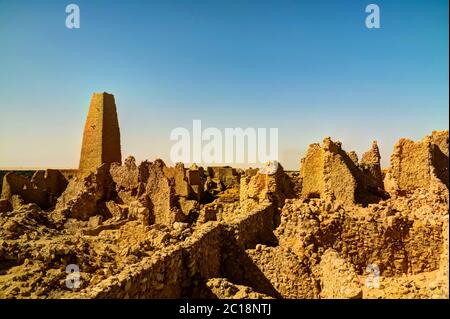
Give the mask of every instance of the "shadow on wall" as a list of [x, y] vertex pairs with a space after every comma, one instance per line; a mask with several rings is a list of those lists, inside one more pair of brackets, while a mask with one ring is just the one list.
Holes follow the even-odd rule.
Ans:
[[[222, 248], [222, 261], [221, 263], [222, 267], [221, 271], [223, 276], [234, 283], [251, 287], [257, 292], [265, 294], [275, 298], [282, 298], [281, 294], [276, 289], [265, 275], [248, 255], [244, 249], [237, 244], [236, 240], [231, 240], [226, 246]], [[232, 236], [227, 238], [233, 238]]]
[[439, 147], [434, 147], [433, 152], [433, 165], [435, 168], [435, 172], [440, 181], [447, 186], [447, 189], [449, 186], [449, 173], [448, 171], [449, 159], [447, 155], [443, 153]]

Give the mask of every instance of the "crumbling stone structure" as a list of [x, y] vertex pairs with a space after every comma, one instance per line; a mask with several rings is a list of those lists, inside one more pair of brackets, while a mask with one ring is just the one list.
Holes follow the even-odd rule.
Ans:
[[2, 193], [1, 197], [2, 199], [11, 200], [13, 195], [20, 195], [25, 202], [30, 202], [38, 204], [41, 207], [47, 208], [49, 200], [48, 195], [49, 194], [42, 189], [39, 189], [26, 177], [10, 172], [5, 175], [3, 181]]
[[240, 178], [240, 202], [241, 208], [245, 211], [250, 211], [260, 204], [266, 201], [274, 203], [275, 206], [281, 208], [284, 204], [285, 199], [294, 197], [292, 188], [293, 188], [291, 180], [287, 174], [285, 174], [283, 167], [277, 162], [268, 162], [263, 169], [263, 171], [251, 169], [247, 170]]
[[345, 152], [342, 148], [340, 142], [334, 142], [328, 137], [324, 139], [322, 148], [319, 144], [311, 144], [305, 157], [301, 160], [300, 173], [301, 182], [302, 186], [301, 195], [306, 198], [321, 198], [333, 201], [337, 201], [343, 204], [350, 205], [357, 203], [361, 203], [366, 204], [370, 202], [376, 201], [386, 196], [383, 187], [380, 163], [380, 157], [377, 144], [373, 142], [371, 150], [363, 155], [360, 163], [358, 163], [358, 158], [354, 152]]
[[[131, 155], [121, 164], [120, 141], [113, 95], [94, 94], [86, 125], [79, 172], [50, 170], [37, 172], [30, 178], [11, 173], [5, 174], [0, 207], [0, 298], [448, 298], [448, 182], [448, 132], [435, 132], [420, 142], [399, 140], [391, 159], [391, 167], [382, 173], [377, 142], [359, 159], [355, 152], [345, 152], [339, 143], [326, 138], [322, 145], [312, 144], [301, 164], [300, 172], [286, 172], [278, 162], [270, 162], [260, 169], [239, 170], [228, 167], [203, 168], [196, 165], [186, 168], [180, 163], [170, 168], [160, 159], [138, 163]], [[80, 267], [80, 287], [72, 291], [65, 286], [66, 268], [70, 263]], [[382, 286], [374, 289], [366, 285], [367, 269], [378, 269]], [[385, 184], [390, 196], [383, 189]]]
[[120, 165], [119, 163], [112, 163], [110, 166], [110, 174], [116, 186], [116, 191], [121, 203], [124, 203], [128, 204], [141, 196], [144, 192], [146, 182], [148, 178], [148, 169], [144, 170], [148, 167], [148, 162], [143, 162], [138, 168], [134, 157], [130, 156], [124, 160], [124, 165]]
[[113, 182], [109, 172], [109, 164], [103, 164], [94, 171], [86, 175], [81, 175], [71, 180], [66, 189], [61, 195], [58, 200], [55, 209], [57, 213], [63, 214], [64, 217], [69, 217], [82, 220], [89, 220], [89, 218], [98, 214], [102, 215], [101, 203], [107, 201], [112, 197], [113, 191]]
[[381, 158], [377, 143], [377, 142], [373, 140], [371, 148], [368, 152], [364, 153], [359, 164], [359, 166], [362, 171], [363, 180], [363, 184], [368, 188], [372, 189], [375, 193], [379, 190], [384, 189], [383, 178], [381, 170], [381, 166], [380, 162]]
[[[151, 257], [146, 257], [131, 269], [127, 269], [117, 275], [104, 280], [91, 289], [87, 289], [80, 294], [80, 298], [180, 298], [188, 296], [195, 297], [211, 297], [211, 288], [206, 285], [207, 279], [237, 276], [236, 271], [240, 261], [232, 259], [228, 252], [239, 251], [245, 255], [245, 249], [252, 247], [272, 233], [273, 228], [272, 217], [274, 211], [272, 205], [263, 205], [247, 216], [239, 216], [229, 223], [209, 222], [200, 226], [194, 234], [185, 242], [163, 248], [158, 253]], [[246, 278], [242, 278], [243, 282], [256, 281], [258, 277], [248, 269]], [[251, 264], [244, 267], [251, 267]]]
[[449, 131], [433, 131], [431, 135], [432, 144], [434, 144], [433, 151], [433, 161], [434, 171], [439, 180], [447, 186], [448, 189], [449, 185], [449, 172], [448, 168], [449, 156]]
[[48, 169], [46, 170], [39, 170], [34, 173], [31, 179], [25, 176], [19, 175], [13, 172], [9, 172], [3, 177], [3, 182], [2, 192], [0, 197], [4, 202], [8, 200], [9, 204], [4, 203], [5, 207], [10, 207], [11, 205], [12, 196], [17, 195], [26, 203], [36, 203], [40, 208], [47, 209], [55, 206], [57, 198], [60, 196], [65, 189], [68, 183], [65, 177], [58, 170]]
[[385, 177], [384, 182], [386, 188], [391, 194], [395, 195], [400, 193], [411, 192], [418, 188], [423, 187], [428, 188], [437, 183], [442, 183], [448, 187], [448, 131], [439, 132], [435, 131], [431, 136], [426, 136], [420, 141], [416, 142], [403, 138], [398, 141], [394, 147], [394, 151], [391, 157], [391, 162], [390, 167]]
[[[146, 195], [150, 201], [145, 206], [149, 206], [155, 223], [166, 224], [172, 224], [175, 222], [180, 222], [184, 221], [185, 217], [179, 206], [177, 199], [178, 199], [175, 186], [175, 179], [166, 176], [164, 172], [166, 166], [162, 160], [158, 159], [150, 164], [149, 169], [149, 176], [146, 188]], [[177, 190], [182, 191], [181, 186]], [[178, 169], [185, 169], [180, 167]]]
[[116, 204], [122, 204], [129, 205], [132, 201], [137, 201], [141, 202], [143, 206], [149, 208], [151, 221], [170, 225], [174, 222], [182, 222], [186, 219], [192, 218], [192, 214], [198, 214], [199, 208], [198, 203], [203, 200], [203, 185], [205, 180], [202, 169], [196, 166], [186, 169], [182, 163], [178, 163], [173, 167], [168, 167], [160, 158], [152, 162], [144, 161], [137, 167], [134, 157], [130, 156], [125, 161], [123, 166], [117, 163], [111, 164], [110, 173], [115, 185], [117, 196]]
[[352, 264], [340, 256], [337, 252], [332, 249], [327, 249], [324, 254], [318, 267], [320, 274], [322, 288], [320, 294], [321, 298], [330, 299], [361, 299], [363, 294], [357, 274]]
[[239, 184], [240, 175], [236, 169], [228, 166], [222, 166], [224, 167], [217, 166], [212, 167], [207, 167], [207, 177], [208, 179], [207, 184], [209, 184], [212, 186], [207, 186], [207, 189], [216, 188], [219, 192], [224, 190], [224, 189], [232, 187]]

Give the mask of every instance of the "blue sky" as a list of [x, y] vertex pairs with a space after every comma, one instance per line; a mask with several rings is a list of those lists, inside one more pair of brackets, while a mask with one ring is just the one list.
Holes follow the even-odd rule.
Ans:
[[[274, 1], [238, 0], [116, 1], [74, 0], [81, 10], [81, 29], [65, 28], [67, 1], [42, 1], [0, 0], [0, 167], [77, 167], [83, 127], [92, 93], [105, 91], [115, 94], [121, 130], [123, 156], [133, 154], [140, 160], [161, 157], [168, 162], [172, 142], [168, 138], [174, 127], [192, 128], [192, 119], [201, 119], [203, 127], [279, 127], [279, 158], [286, 168], [296, 169], [309, 144], [321, 141], [326, 135], [342, 141], [344, 149], [361, 153], [370, 148], [371, 140], [378, 140], [384, 166], [388, 165], [394, 143], [401, 137], [419, 139], [433, 130], [448, 129], [448, 24], [448, 1], [357, 1]], [[377, 3], [381, 10], [381, 29], [367, 29], [365, 8], [368, 3]]]

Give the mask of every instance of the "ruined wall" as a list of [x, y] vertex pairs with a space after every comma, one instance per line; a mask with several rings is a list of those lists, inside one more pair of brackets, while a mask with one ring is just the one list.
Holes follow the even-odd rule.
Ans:
[[103, 281], [94, 287], [80, 294], [79, 298], [181, 298], [192, 293], [201, 280], [219, 275], [220, 271], [219, 267], [220, 255], [218, 250], [220, 246], [220, 235], [221, 229], [218, 223], [212, 222], [201, 226], [190, 239], [180, 244], [162, 249], [150, 257], [145, 257], [142, 261], [118, 274]]
[[65, 177], [57, 170], [50, 169], [46, 170], [35, 171], [31, 179], [29, 177], [13, 172], [9, 172], [3, 177], [1, 199], [11, 202], [12, 196], [17, 195], [26, 203], [34, 203], [43, 209], [47, 209], [55, 206], [57, 199], [65, 189], [68, 183]]
[[270, 203], [264, 203], [259, 205], [257, 209], [247, 214], [238, 215], [224, 224], [224, 239], [221, 252], [221, 265], [222, 275], [232, 282], [240, 285], [249, 286], [255, 291], [274, 298], [314, 298], [318, 296], [318, 290], [314, 279], [311, 275], [310, 270], [304, 258], [300, 258], [290, 251], [289, 247], [280, 247], [273, 232], [279, 212], [276, 206]]
[[284, 171], [283, 167], [277, 162], [268, 161], [260, 170], [248, 170], [241, 176], [239, 193], [240, 209], [245, 212], [249, 212], [260, 205], [261, 203], [269, 201], [274, 204], [275, 207], [281, 208], [284, 204], [285, 199], [294, 197], [295, 193], [293, 189], [294, 185], [291, 179]]
[[415, 220], [412, 224], [407, 237], [404, 240], [403, 246], [401, 250], [404, 254], [403, 260], [406, 265], [406, 272], [415, 274], [426, 271], [430, 271], [438, 269], [440, 265], [440, 257], [443, 250], [449, 241], [445, 241], [442, 221], [441, 223], [429, 222], [422, 220]]
[[375, 140], [370, 151], [363, 154], [361, 161], [359, 163], [356, 153], [352, 151], [348, 152], [343, 150], [340, 142], [334, 142], [327, 136], [323, 141], [322, 147], [318, 144], [311, 144], [306, 155], [301, 161], [300, 171], [301, 189], [301, 197], [306, 198], [320, 198], [331, 201], [336, 201], [345, 205], [351, 205], [358, 203], [365, 205], [378, 201], [387, 197], [382, 180], [379, 151]]
[[363, 173], [363, 183], [369, 187], [375, 188], [384, 189], [383, 178], [381, 170], [381, 166], [380, 162], [381, 158], [377, 143], [377, 142], [373, 140], [372, 145], [370, 150], [364, 153], [359, 164], [361, 169]]
[[[440, 262], [439, 269], [439, 274], [444, 278], [448, 279], [449, 277], [449, 222], [448, 215], [447, 217], [444, 221], [442, 229], [443, 245]], [[449, 280], [445, 280], [444, 283], [444, 291], [449, 292]]]
[[175, 167], [164, 167], [164, 173], [166, 177], [172, 179], [174, 182], [175, 192], [177, 196], [182, 197], [187, 200], [191, 200], [202, 201], [203, 197], [203, 188], [205, 179], [203, 173], [203, 169], [193, 164], [190, 168], [186, 169], [183, 163], [176, 163]]
[[31, 178], [32, 176], [35, 172], [34, 170], [0, 170], [0, 193], [2, 192], [3, 176], [10, 172], [12, 172], [18, 175], [20, 175]]
[[173, 180], [174, 184], [175, 192], [178, 196], [186, 197], [187, 199], [192, 192], [189, 185], [185, 171], [184, 165], [181, 163], [177, 163], [174, 167], [170, 167], [164, 166], [163, 170], [166, 177]]
[[89, 173], [88, 175], [80, 175], [70, 181], [65, 190], [58, 199], [56, 205], [54, 214], [61, 214], [62, 216], [74, 218], [82, 220], [89, 220], [90, 217], [104, 213], [101, 208], [100, 204], [111, 199], [114, 187], [112, 178], [109, 173], [109, 164], [103, 164], [94, 171]]
[[253, 248], [259, 243], [273, 244], [275, 239], [273, 234], [275, 211], [275, 207], [270, 203], [265, 202], [261, 204], [252, 211], [244, 214], [238, 214], [233, 218], [227, 221], [226, 226], [227, 230], [234, 239], [235, 239], [234, 244], [244, 249]]
[[120, 133], [114, 97], [112, 94], [104, 93], [94, 93], [92, 97], [84, 130], [79, 168], [81, 172], [94, 170], [103, 163], [112, 163], [116, 162], [121, 163]]
[[27, 203], [35, 203], [39, 206], [43, 208], [49, 208], [49, 193], [42, 189], [38, 189], [27, 177], [15, 174], [16, 173], [9, 172], [4, 176], [3, 180], [3, 184], [1, 198], [7, 200], [11, 200], [13, 195], [18, 195]]
[[323, 255], [317, 268], [319, 273], [321, 290], [320, 293], [320, 297], [326, 299], [330, 298], [341, 299], [357, 299], [362, 298], [362, 291], [357, 274], [352, 264], [340, 256], [337, 252], [332, 249], [327, 249]]
[[385, 187], [393, 195], [411, 192], [419, 188], [428, 188], [439, 181], [448, 187], [448, 131], [434, 131], [431, 136], [426, 136], [420, 141], [415, 142], [408, 139], [402, 138], [395, 144], [389, 169], [384, 180]]
[[442, 153], [448, 157], [449, 153], [449, 134], [448, 130], [444, 131], [433, 131], [431, 135], [431, 139], [433, 144], [437, 145], [439, 149]]
[[306, 198], [323, 198], [329, 200], [335, 200], [347, 204], [353, 204], [355, 200], [357, 186], [356, 181], [357, 178], [349, 165], [354, 165], [353, 161], [341, 149], [340, 143], [331, 141], [330, 137], [323, 140], [323, 148], [318, 144], [311, 144], [306, 156], [301, 162], [300, 173], [302, 181], [302, 196]]
[[355, 203], [357, 184], [356, 178], [351, 171], [341, 154], [332, 152], [326, 152], [324, 158], [324, 165], [323, 169], [325, 190], [324, 188], [323, 198], [326, 198], [337, 201], [341, 203], [350, 205]]
[[205, 197], [204, 190], [204, 186], [206, 179], [203, 168], [194, 164], [187, 170], [186, 174], [187, 173], [188, 182], [192, 191], [192, 195], [190, 195], [190, 199], [191, 197], [199, 202], [203, 201]]
[[171, 225], [175, 222], [184, 222], [185, 216], [179, 207], [178, 197], [176, 191], [174, 178], [168, 178], [163, 171], [167, 168], [162, 160], [157, 159], [149, 165], [149, 175], [146, 187], [145, 188], [145, 195], [150, 200], [145, 204], [150, 210], [152, 218], [151, 223], [155, 223], [167, 225]]
[[305, 298], [309, 299], [318, 297], [319, 292], [319, 288], [309, 266], [305, 257], [300, 257], [293, 253], [289, 248], [280, 246], [274, 247], [259, 245], [254, 249], [249, 249], [245, 251], [245, 255], [239, 259], [239, 264], [246, 265], [243, 274], [243, 282], [248, 285], [252, 286], [255, 290], [277, 298], [300, 299]]
[[184, 271], [182, 254], [182, 250], [176, 250], [172, 249], [161, 249], [160, 254], [150, 257], [145, 257], [135, 267], [126, 269], [118, 275], [109, 277], [86, 292], [81, 292], [79, 298], [87, 299], [96, 298], [113, 298], [117, 299], [130, 298], [180, 298], [182, 294], [181, 282]]
[[439, 179], [440, 179], [442, 183], [449, 187], [449, 170], [448, 166], [449, 160], [449, 135], [448, 131], [433, 131], [431, 137], [432, 143], [434, 144], [433, 153], [433, 162], [434, 172]]
[[[282, 211], [281, 222], [275, 233], [281, 246], [290, 247], [299, 256], [309, 256], [312, 264], [316, 263], [325, 249], [332, 248], [354, 265], [358, 273], [362, 273], [369, 264], [376, 264], [384, 276], [400, 275], [405, 273], [414, 274], [426, 271], [433, 271], [439, 267], [440, 257], [443, 248], [442, 227], [443, 220], [441, 215], [446, 213], [445, 195], [441, 196], [439, 200], [434, 200], [431, 195], [401, 202], [403, 214], [399, 213], [399, 207], [385, 202], [364, 208], [345, 210], [338, 205], [334, 207], [323, 200], [315, 200], [308, 203], [293, 201], [286, 204]], [[421, 198], [434, 202], [445, 202], [431, 208]]]
[[236, 169], [228, 166], [218, 167], [220, 166], [213, 166], [211, 167], [207, 167], [207, 171], [208, 175], [211, 179], [215, 179], [219, 181], [226, 187], [231, 187], [234, 185], [238, 185], [239, 183], [239, 174], [238, 174]]
[[318, 289], [305, 259], [296, 255], [287, 247], [278, 246], [273, 230], [276, 226], [274, 222], [278, 211], [274, 205], [267, 204], [258, 206], [258, 209], [246, 215], [238, 216], [227, 223], [224, 238], [228, 238], [222, 245], [222, 275], [234, 283], [242, 285], [250, 286], [257, 292], [276, 298], [314, 298], [318, 296]]
[[305, 157], [301, 160], [300, 169], [300, 174], [302, 181], [301, 195], [307, 198], [310, 197], [320, 197], [320, 195], [324, 193], [325, 186], [324, 185], [324, 151], [319, 144], [311, 144], [309, 148]]
[[48, 206], [51, 207], [55, 205], [57, 201], [57, 199], [63, 192], [67, 188], [68, 182], [66, 178], [60, 171], [52, 169], [48, 169], [46, 170], [42, 170], [36, 171], [31, 180], [32, 184], [39, 189], [46, 191], [49, 195], [49, 199]]
[[425, 138], [423, 141], [416, 142], [406, 139], [400, 139], [394, 147], [394, 151], [391, 157], [391, 165], [390, 172], [392, 176], [396, 181], [400, 190], [410, 191], [420, 187], [429, 187], [431, 180], [431, 171], [432, 155], [431, 144], [429, 138]]
[[57, 199], [67, 187], [68, 181], [67, 177], [59, 170], [51, 169], [46, 170], [30, 171], [2, 171], [2, 177], [0, 185], [1, 185], [1, 194], [0, 199], [2, 202], [0, 205], [0, 211], [7, 211], [12, 209], [12, 196], [17, 195], [26, 203], [34, 203], [43, 209], [47, 209], [55, 206]]
[[124, 160], [124, 165], [120, 165], [119, 163], [112, 163], [109, 171], [112, 178], [115, 184], [115, 187], [119, 202], [127, 204], [137, 199], [137, 197], [141, 195], [143, 186], [140, 182], [140, 171], [138, 167], [135, 162], [135, 157], [129, 156]]
[[77, 297], [82, 298], [178, 298], [194, 296], [204, 294], [206, 279], [222, 276], [224, 263], [238, 267], [235, 260], [223, 255], [224, 250], [223, 245], [230, 240], [229, 236], [230, 230], [240, 247], [251, 247], [273, 229], [271, 223], [265, 220], [271, 220], [273, 208], [269, 205], [262, 207], [246, 217], [237, 218], [230, 226], [217, 222], [208, 222], [198, 227], [189, 239], [181, 243], [161, 249], [150, 257], [144, 257], [139, 263], [128, 268], [117, 275], [109, 277], [93, 287], [81, 291]]
[[189, 214], [195, 210], [199, 210], [198, 206], [203, 197], [203, 179], [201, 175], [200, 169], [193, 167], [186, 170], [182, 163], [177, 163], [175, 167], [168, 167], [161, 159], [157, 159], [153, 162], [144, 161], [137, 167], [134, 157], [130, 156], [125, 161], [124, 166], [117, 163], [111, 164], [110, 173], [114, 182], [117, 195], [116, 203], [128, 205], [134, 201], [138, 201], [150, 210], [150, 223], [155, 223], [167, 225], [171, 225], [175, 222], [182, 222], [193, 217]]

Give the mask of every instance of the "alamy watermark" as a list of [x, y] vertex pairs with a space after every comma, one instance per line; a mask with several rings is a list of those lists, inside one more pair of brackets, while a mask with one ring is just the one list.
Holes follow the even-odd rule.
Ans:
[[77, 289], [79, 288], [81, 284], [80, 273], [80, 269], [78, 265], [74, 264], [68, 264], [66, 268], [66, 272], [67, 274], [65, 282], [67, 288], [72, 289]]
[[70, 29], [79, 29], [80, 27], [80, 9], [78, 5], [76, 4], [70, 4], [66, 6], [65, 12], [68, 13], [65, 22], [66, 27]]
[[380, 9], [378, 5], [376, 4], [368, 4], [365, 9], [366, 13], [370, 13], [366, 18], [365, 23], [367, 28], [371, 29], [373, 28], [378, 29], [381, 27], [380, 22]]
[[249, 164], [264, 163], [270, 161], [278, 161], [278, 128], [225, 128], [223, 133], [219, 128], [209, 127], [203, 130], [201, 120], [193, 120], [192, 133], [187, 129], [182, 127], [178, 127], [172, 130], [170, 134], [170, 140], [177, 142], [171, 147], [170, 154], [170, 158], [172, 162], [190, 163], [190, 162], [210, 164], [228, 163], [231, 164]]
[[[370, 14], [365, 18], [365, 24], [368, 29], [378, 29], [381, 27], [380, 22], [380, 7], [376, 4], [368, 4], [365, 9], [365, 12]], [[80, 7], [76, 4], [73, 3], [66, 6], [65, 11], [68, 14], [66, 18], [65, 23], [66, 27], [70, 29], [80, 29]]]
[[366, 268], [366, 273], [368, 273], [365, 283], [366, 287], [372, 289], [378, 289], [380, 286], [380, 270], [377, 264], [368, 264]]

